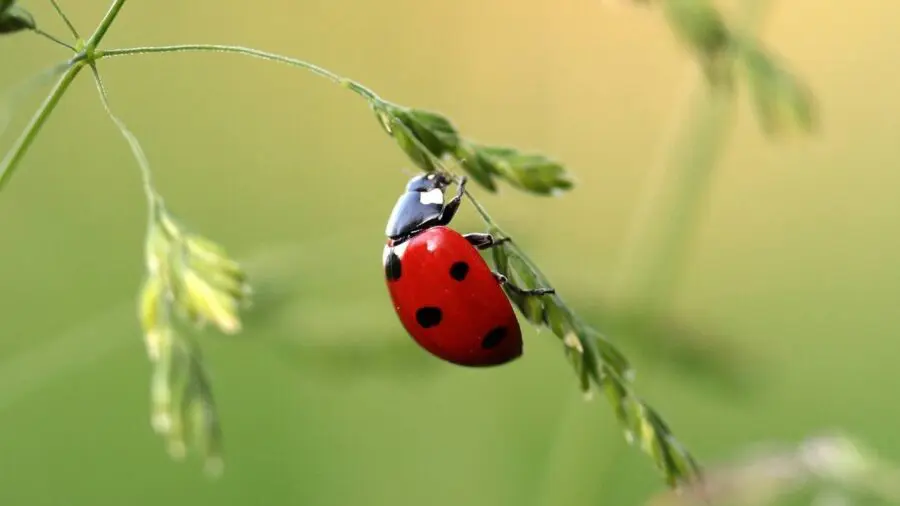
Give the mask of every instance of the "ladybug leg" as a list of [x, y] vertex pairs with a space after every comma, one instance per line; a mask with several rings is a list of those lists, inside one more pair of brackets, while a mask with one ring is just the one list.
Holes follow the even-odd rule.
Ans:
[[496, 240], [492, 235], [484, 233], [470, 233], [464, 235], [464, 238], [475, 247], [480, 250], [488, 249], [494, 247], [511, 240], [509, 237], [503, 237]]
[[549, 294], [555, 294], [555, 289], [551, 288], [546, 288], [524, 289], [510, 282], [507, 277], [497, 272], [493, 272], [494, 276], [501, 285], [504, 285], [514, 292], [524, 296], [537, 296]]
[[467, 180], [466, 176], [461, 176], [458, 184], [456, 193], [454, 197], [444, 205], [439, 216], [436, 221], [438, 225], [446, 226], [450, 223], [458, 210], [463, 196], [465, 187]]

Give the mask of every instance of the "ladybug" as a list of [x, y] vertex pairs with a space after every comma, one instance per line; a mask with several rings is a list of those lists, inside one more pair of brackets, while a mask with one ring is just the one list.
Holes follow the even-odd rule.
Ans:
[[495, 239], [491, 234], [477, 233], [462, 234], [448, 227], [459, 207], [464, 193], [466, 177], [460, 178], [455, 196], [444, 204], [445, 191], [451, 180], [444, 174], [433, 172], [411, 178], [394, 206], [386, 227], [387, 242], [383, 252], [383, 264], [387, 287], [395, 310], [404, 328], [419, 345], [434, 356], [456, 365], [478, 367], [502, 365], [520, 357], [523, 351], [521, 330], [512, 306], [501, 285], [523, 295], [536, 296], [554, 293], [552, 288], [524, 289], [509, 282], [506, 277], [490, 268], [479, 252], [501, 244], [510, 238]]

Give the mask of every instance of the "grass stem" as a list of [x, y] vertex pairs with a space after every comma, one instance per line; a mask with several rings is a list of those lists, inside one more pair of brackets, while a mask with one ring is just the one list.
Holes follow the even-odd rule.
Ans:
[[34, 115], [25, 129], [2, 160], [0, 160], [0, 192], [4, 188], [49, 117], [71, 84], [85, 65], [80, 62], [74, 64], [63, 74]]
[[57, 0], [50, 0], [53, 7], [60, 17], [64, 22], [67, 26], [73, 36], [77, 39], [81, 38], [78, 31], [68, 17], [64, 12]]

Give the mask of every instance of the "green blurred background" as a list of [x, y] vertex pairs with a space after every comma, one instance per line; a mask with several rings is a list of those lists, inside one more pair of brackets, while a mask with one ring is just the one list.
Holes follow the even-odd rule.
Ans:
[[[87, 73], [72, 87], [0, 199], [0, 304], [0, 505], [117, 504], [638, 505], [665, 487], [648, 458], [626, 445], [603, 397], [585, 404], [554, 337], [526, 328], [526, 357], [505, 368], [477, 372], [439, 363], [414, 346], [392, 312], [379, 265], [385, 220], [412, 166], [357, 97], [303, 71], [235, 56], [182, 54], [114, 59], [100, 64], [114, 107], [145, 144], [161, 192], [179, 218], [244, 258], [262, 293], [242, 335], [225, 339], [212, 333], [202, 337], [225, 432], [226, 472], [219, 481], [207, 480], [196, 461], [173, 463], [149, 427], [149, 367], [132, 307], [141, 279], [145, 210], [137, 169], [126, 144], [103, 112]], [[823, 108], [823, 129], [811, 140], [771, 143], [764, 137], [742, 93], [736, 126], [711, 188], [671, 311], [681, 323], [705, 336], [698, 349], [728, 349], [714, 368], [682, 366], [625, 335], [613, 335], [638, 368], [637, 388], [703, 463], [731, 459], [759, 441], [795, 441], [829, 428], [848, 431], [887, 455], [900, 458], [896, 407], [900, 285], [900, 171], [900, 73], [896, 27], [900, 4], [875, 0], [845, 3], [796, 0], [772, 7], [761, 35], [814, 89]], [[496, 197], [476, 189], [493, 215], [520, 242], [573, 306], [601, 330], [629, 223], [648, 172], [664, 155], [662, 144], [695, 67], [655, 11], [596, 1], [536, 2], [462, 0], [451, 2], [313, 0], [300, 2], [145, 1], [129, 1], [105, 42], [106, 47], [195, 42], [235, 43], [304, 58], [361, 81], [391, 101], [446, 113], [469, 138], [542, 152], [565, 162], [579, 181], [576, 190], [560, 198], [536, 198], [506, 188]], [[67, 55], [32, 35], [0, 40], [0, 86], [6, 88]], [[108, 0], [64, 1], [76, 25], [87, 34], [106, 10]], [[49, 32], [66, 33], [46, 2], [23, 2]], [[18, 105], [16, 118], [1, 141], [11, 143], [42, 95], [37, 93]], [[483, 227], [470, 207], [465, 206], [455, 226], [473, 232]], [[739, 387], [727, 377], [719, 372], [740, 371]]]

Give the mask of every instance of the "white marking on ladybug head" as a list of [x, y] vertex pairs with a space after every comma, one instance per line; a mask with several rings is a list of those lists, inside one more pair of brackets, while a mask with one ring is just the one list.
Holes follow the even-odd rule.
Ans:
[[440, 189], [433, 189], [426, 192], [420, 192], [420, 201], [423, 205], [436, 204], [443, 204], [444, 198], [443, 191]]
[[390, 245], [385, 245], [383, 252], [382, 265], [386, 265], [387, 263], [388, 256], [391, 249]]

